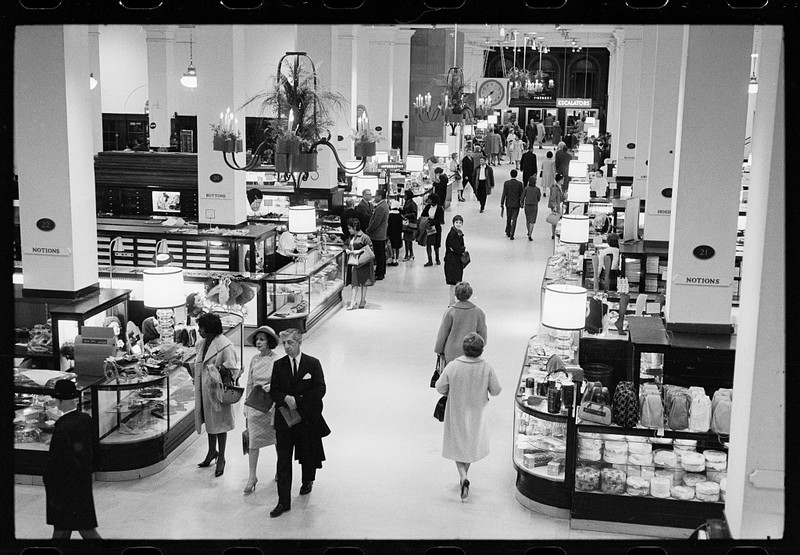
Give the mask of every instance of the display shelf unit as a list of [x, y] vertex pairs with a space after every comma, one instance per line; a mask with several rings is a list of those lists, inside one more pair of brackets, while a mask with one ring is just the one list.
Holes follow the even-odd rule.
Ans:
[[620, 243], [620, 277], [627, 277], [630, 287], [630, 293], [666, 293], [666, 282], [668, 251], [668, 247], [651, 246], [639, 242], [632, 244]]
[[[268, 215], [248, 217], [250, 222], [288, 224], [288, 208], [295, 191], [292, 186], [277, 183], [272, 185], [259, 185], [255, 187], [263, 193], [264, 197], [262, 205], [269, 210]], [[337, 185], [325, 188], [309, 187], [300, 187], [297, 192], [300, 203], [313, 205], [317, 212], [318, 217], [334, 215], [341, 216], [344, 206], [344, 191]]]

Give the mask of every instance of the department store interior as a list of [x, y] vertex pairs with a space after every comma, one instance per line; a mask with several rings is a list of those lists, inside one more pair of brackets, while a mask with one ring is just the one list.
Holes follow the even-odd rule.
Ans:
[[[94, 497], [103, 538], [133, 540], [380, 540], [643, 541], [697, 537], [764, 541], [784, 537], [786, 344], [784, 40], [781, 26], [451, 24], [427, 25], [71, 25], [18, 27], [14, 46], [14, 275], [15, 334], [14, 369], [14, 536], [25, 541], [49, 539], [42, 479], [57, 413], [51, 393], [55, 379], [74, 379], [97, 428]], [[258, 489], [243, 495], [249, 464], [238, 443], [246, 422], [238, 402], [223, 477], [198, 467], [207, 443], [194, 429], [194, 389], [185, 368], [133, 347], [146, 319], [155, 319], [161, 345], [175, 346], [184, 361], [194, 358], [195, 316], [200, 309], [220, 315], [245, 371], [257, 350], [246, 339], [260, 325], [303, 331], [303, 351], [321, 359], [327, 384], [324, 413], [332, 432], [324, 441], [326, 457], [310, 495], [295, 496], [291, 512], [277, 520], [267, 517], [277, 498], [273, 447], [261, 449]], [[448, 175], [443, 234], [458, 214], [471, 263], [462, 272], [487, 320], [485, 358], [503, 389], [485, 408], [492, 452], [472, 466], [470, 498], [462, 501], [453, 462], [442, 458], [442, 424], [431, 416], [439, 395], [427, 385], [436, 361], [434, 341], [450, 301], [442, 265], [427, 266], [424, 242], [390, 255], [384, 278], [368, 288], [363, 309], [345, 310], [351, 294], [341, 215], [369, 189], [399, 208], [408, 196], [422, 209], [437, 165]], [[542, 196], [531, 223], [526, 209], [509, 241], [501, 200], [504, 184], [521, 165], [513, 150], [533, 152]], [[477, 163], [493, 126], [505, 139], [516, 123], [518, 138], [501, 146], [485, 211], [460, 172], [465, 156]], [[569, 153], [563, 213], [551, 227], [550, 187], [541, 171], [561, 149]], [[634, 389], [636, 419], [622, 426], [615, 393], [622, 382]], [[687, 403], [682, 425], [671, 395], [679, 389]], [[47, 170], [42, 166], [42, 137], [48, 137]], [[594, 180], [605, 177], [603, 194], [595, 194]], [[529, 140], [528, 123], [544, 131]], [[454, 153], [460, 176], [447, 168]]]

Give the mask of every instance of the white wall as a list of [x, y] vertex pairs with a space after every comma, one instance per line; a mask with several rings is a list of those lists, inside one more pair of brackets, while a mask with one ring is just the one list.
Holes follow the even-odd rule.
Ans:
[[139, 25], [106, 25], [99, 27], [100, 39], [100, 62], [102, 79], [99, 84], [102, 96], [102, 113], [144, 113], [144, 104], [148, 97], [147, 80], [147, 52], [144, 29]]

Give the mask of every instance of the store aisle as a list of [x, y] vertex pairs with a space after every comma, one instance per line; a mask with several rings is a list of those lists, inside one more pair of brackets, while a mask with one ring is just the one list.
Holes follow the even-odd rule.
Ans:
[[[309, 495], [299, 497], [299, 464], [294, 467], [292, 510], [276, 519], [268, 518], [277, 501], [274, 447], [262, 449], [257, 490], [250, 496], [241, 495], [247, 476], [247, 458], [241, 455], [240, 434], [245, 425], [238, 405], [237, 430], [229, 434], [225, 476], [214, 479], [213, 470], [196, 468], [206, 451], [206, 437], [200, 435], [167, 469], [151, 477], [133, 481], [94, 484], [100, 531], [104, 538], [215, 539], [229, 538], [368, 539], [606, 539], [615, 535], [570, 530], [568, 521], [547, 517], [528, 510], [515, 500], [515, 470], [512, 463], [513, 396], [527, 340], [536, 331], [539, 318], [539, 293], [546, 257], [552, 252], [545, 197], [542, 201], [532, 243], [525, 239], [523, 215], [520, 219], [515, 242], [506, 238], [499, 207], [501, 188], [511, 169], [508, 163], [495, 167], [496, 186], [482, 215], [472, 193], [467, 202], [454, 202], [446, 212], [446, 232], [455, 213], [464, 216], [465, 241], [473, 261], [463, 276], [476, 290], [472, 300], [487, 313], [488, 342], [484, 357], [497, 372], [504, 391], [487, 405], [492, 441], [492, 454], [472, 466], [470, 495], [466, 504], [460, 501], [458, 477], [454, 463], [441, 457], [442, 425], [431, 416], [438, 395], [428, 384], [435, 360], [432, 343], [449, 299], [442, 266], [424, 267], [424, 250], [415, 245], [416, 260], [387, 269], [386, 278], [368, 291], [366, 310], [336, 311], [307, 335], [302, 350], [321, 359], [327, 382], [324, 414], [333, 432], [325, 441], [326, 460]], [[53, 530], [45, 524], [44, 488], [18, 485], [16, 489], [16, 537], [21, 538], [48, 538]], [[245, 364], [256, 350], [245, 349]]]

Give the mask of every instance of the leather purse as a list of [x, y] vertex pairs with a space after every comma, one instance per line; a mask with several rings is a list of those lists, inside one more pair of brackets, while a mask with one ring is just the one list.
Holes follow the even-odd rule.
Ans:
[[471, 258], [469, 252], [465, 250], [461, 255], [462, 269], [466, 267], [471, 261]]
[[268, 413], [273, 404], [273, 402], [269, 394], [259, 385], [255, 385], [251, 390], [250, 394], [247, 397], [244, 404], [247, 406], [264, 413]]
[[244, 387], [238, 386], [238, 379], [234, 382], [231, 371], [223, 365], [220, 365], [219, 370], [223, 390], [222, 397], [220, 401], [222, 404], [229, 405], [237, 403], [243, 395], [244, 391]]
[[357, 266], [360, 267], [372, 261], [375, 257], [374, 253], [372, 249], [369, 245], [364, 245], [362, 254], [358, 257], [358, 261]]
[[447, 400], [447, 396], [442, 396], [436, 403], [433, 415], [435, 418], [441, 422], [443, 422], [444, 419]]
[[556, 225], [558, 222], [560, 218], [559, 214], [555, 212], [551, 212], [546, 218], [546, 222], [551, 224], [552, 225]]
[[432, 375], [430, 382], [430, 387], [435, 388], [436, 381], [437, 381], [441, 373], [441, 356], [437, 354], [437, 358], [435, 368]]

